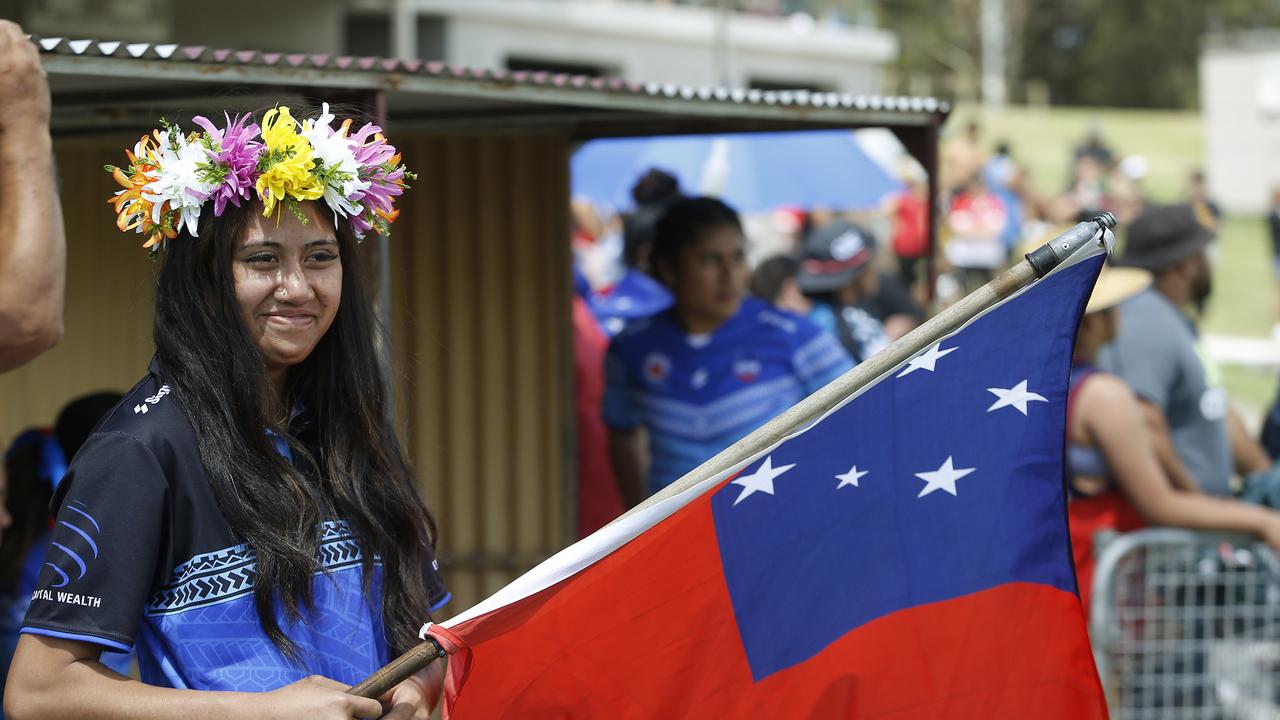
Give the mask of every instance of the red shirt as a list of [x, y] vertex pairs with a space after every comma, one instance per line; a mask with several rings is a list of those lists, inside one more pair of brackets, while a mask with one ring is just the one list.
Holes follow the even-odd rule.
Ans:
[[895, 227], [892, 238], [892, 249], [897, 256], [905, 258], [915, 258], [922, 257], [927, 253], [926, 214], [927, 207], [925, 199], [918, 197], [910, 191], [905, 191], [899, 197], [894, 211]]

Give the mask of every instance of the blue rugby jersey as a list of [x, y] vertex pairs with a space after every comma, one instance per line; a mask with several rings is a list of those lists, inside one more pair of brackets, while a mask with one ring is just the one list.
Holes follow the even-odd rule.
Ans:
[[808, 319], [750, 297], [745, 299], [738, 313], [706, 338], [689, 337], [679, 326], [672, 310], [631, 324], [611, 342], [606, 361], [605, 424], [622, 430], [645, 426], [649, 435], [651, 462], [646, 491], [653, 494], [853, 366], [847, 354], [837, 340]]
[[[285, 659], [262, 632], [252, 594], [256, 578], [254, 553], [234, 538], [203, 472], [192, 427], [152, 367], [152, 371], [108, 415], [77, 454], [53, 498], [57, 517], [50, 546], [21, 632], [92, 643], [109, 649], [136, 651], [142, 681], [152, 685], [205, 690], [267, 691], [317, 673], [353, 685], [390, 660], [381, 617], [381, 566], [376, 564], [368, 596], [363, 592], [360, 548], [346, 522], [336, 518], [321, 523], [313, 609], [296, 622], [286, 622], [277, 602], [277, 620], [300, 649], [301, 665]], [[434, 559], [428, 552], [426, 572], [432, 611], [449, 600]], [[310, 434], [305, 413], [291, 421], [291, 429], [304, 443]]]

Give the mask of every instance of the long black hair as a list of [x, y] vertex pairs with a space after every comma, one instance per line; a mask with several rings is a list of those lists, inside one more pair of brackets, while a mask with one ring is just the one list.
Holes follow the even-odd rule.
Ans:
[[[205, 472], [232, 532], [256, 553], [255, 604], [263, 631], [288, 658], [299, 661], [296, 646], [285, 634], [275, 616], [276, 601], [283, 604], [286, 619], [298, 620], [301, 608], [313, 608], [312, 577], [316, 570], [320, 522], [337, 517], [348, 522], [363, 552], [364, 590], [369, 598], [375, 558], [382, 563], [382, 620], [393, 656], [408, 649], [428, 611], [425, 575], [426, 548], [434, 546], [435, 526], [418, 493], [390, 417], [384, 376], [375, 347], [376, 320], [364, 284], [354, 237], [344, 222], [335, 227], [342, 267], [342, 295], [334, 321], [308, 358], [288, 371], [285, 396], [305, 408], [316, 419], [317, 439], [310, 450], [271, 417], [263, 399], [274, 394], [263, 360], [241, 318], [233, 283], [232, 261], [237, 241], [260, 206], [252, 202], [241, 209], [228, 205], [220, 218], [204, 212], [195, 238], [184, 232], [168, 243], [157, 286], [154, 336], [160, 373], [193, 426]], [[266, 429], [285, 437], [297, 468], [275, 451]], [[312, 221], [329, 222], [327, 210], [312, 215]]]

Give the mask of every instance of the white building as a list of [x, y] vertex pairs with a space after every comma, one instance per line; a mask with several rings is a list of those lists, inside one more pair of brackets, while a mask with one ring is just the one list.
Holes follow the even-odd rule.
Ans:
[[1206, 172], [1210, 194], [1227, 212], [1259, 214], [1268, 211], [1272, 189], [1280, 186], [1280, 31], [1251, 31], [1239, 33], [1212, 35], [1206, 38], [1200, 60], [1200, 95], [1205, 134]]
[[[801, 14], [790, 18], [721, 14], [711, 8], [603, 1], [493, 0], [355, 0], [355, 9], [392, 18], [392, 48], [352, 47], [362, 54], [397, 54], [395, 29], [416, 18], [416, 27], [400, 41], [411, 44], [401, 51], [410, 56], [439, 59], [455, 65], [514, 69], [546, 69], [664, 83], [703, 86], [755, 87], [765, 89], [802, 89], [846, 93], [873, 93], [880, 90], [881, 67], [897, 58], [897, 38], [890, 32], [873, 28], [826, 25]], [[360, 38], [352, 37], [352, 46], [360, 46]]]
[[726, 86], [772, 90], [805, 90], [870, 95], [881, 91], [882, 68], [897, 58], [897, 36], [882, 29], [817, 22], [808, 16], [768, 17], [718, 12], [714, 8], [611, 0], [278, 0], [267, 5], [249, 0], [225, 0], [215, 3], [168, 0], [19, 0], [17, 18], [33, 32], [46, 36], [123, 39], [131, 41], [302, 52], [440, 60], [458, 66], [514, 70], [542, 70], [696, 86]]

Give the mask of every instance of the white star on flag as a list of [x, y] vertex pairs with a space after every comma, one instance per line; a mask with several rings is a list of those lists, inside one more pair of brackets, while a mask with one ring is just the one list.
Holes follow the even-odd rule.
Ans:
[[850, 485], [854, 487], [859, 487], [858, 481], [862, 477], [868, 474], [868, 471], [859, 471], [854, 464], [847, 473], [834, 476], [841, 481], [837, 489]]
[[1010, 389], [990, 388], [986, 389], [997, 397], [997, 401], [988, 408], [988, 413], [1004, 407], [1012, 407], [1020, 411], [1023, 415], [1027, 415], [1027, 403], [1033, 401], [1048, 402], [1047, 398], [1039, 394], [1027, 390], [1028, 380], [1025, 379]]
[[954, 496], [957, 496], [956, 480], [974, 472], [976, 468], [958, 469], [954, 468], [952, 456], [948, 456], [942, 466], [936, 471], [923, 472], [914, 474], [919, 478], [926, 481], [926, 485], [920, 492], [917, 497], [923, 497], [937, 490], [942, 490]]
[[773, 482], [778, 476], [793, 468], [796, 464], [790, 464], [776, 468], [772, 467], [771, 456], [768, 456], [762, 465], [751, 475], [741, 476], [731, 482], [744, 488], [733, 503], [735, 506], [749, 496], [757, 492], [762, 492], [773, 495], [774, 491]]
[[910, 360], [907, 367], [900, 372], [896, 377], [900, 378], [910, 374], [918, 370], [923, 369], [931, 372], [935, 371], [935, 365], [940, 358], [955, 351], [958, 347], [952, 347], [945, 350], [940, 349], [940, 343], [937, 343], [926, 351], [915, 357]]

